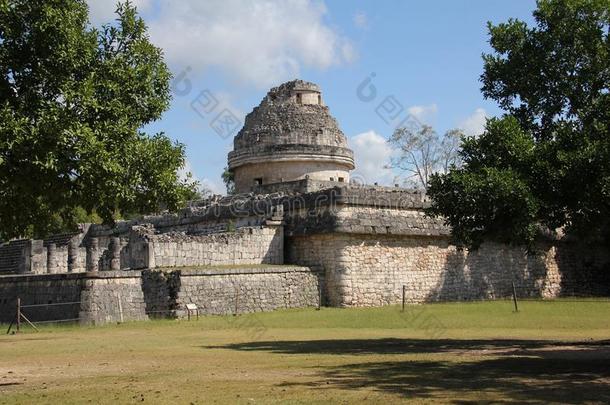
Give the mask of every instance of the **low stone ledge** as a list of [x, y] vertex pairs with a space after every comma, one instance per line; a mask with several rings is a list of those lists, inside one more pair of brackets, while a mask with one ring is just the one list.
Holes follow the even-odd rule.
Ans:
[[69, 273], [41, 274], [34, 274], [4, 275], [0, 275], [0, 283], [39, 281], [55, 281], [68, 280], [91, 279], [127, 278], [137, 278], [141, 276], [141, 270], [123, 270], [121, 271], [107, 271], [91, 272]]
[[326, 232], [327, 233], [363, 234], [370, 235], [384, 235], [386, 234], [398, 236], [410, 236], [433, 237], [444, 237], [448, 238], [451, 232], [447, 229], [437, 229], [415, 228], [395, 226], [377, 226], [351, 225], [340, 225], [335, 228]]
[[104, 271], [81, 273], [87, 278], [95, 278], [99, 279], [110, 278], [137, 278], [141, 277], [142, 270], [120, 270], [116, 271]]
[[166, 273], [179, 272], [182, 277], [195, 276], [219, 276], [240, 275], [263, 274], [299, 273], [316, 273], [320, 272], [309, 267], [290, 265], [288, 266], [262, 266], [258, 267], [252, 266], [237, 267], [229, 266], [223, 266], [204, 268], [175, 267], [159, 268], [149, 271], [158, 271]]

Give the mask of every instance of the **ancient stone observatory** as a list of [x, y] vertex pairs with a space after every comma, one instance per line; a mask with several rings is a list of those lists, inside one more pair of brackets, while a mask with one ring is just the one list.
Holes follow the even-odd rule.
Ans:
[[[353, 167], [351, 151], [346, 147], [346, 140], [322, 103], [318, 86], [295, 80], [271, 90], [261, 105], [250, 114], [229, 158], [240, 191], [254, 191], [194, 202], [176, 214], [167, 213], [119, 223], [114, 226], [84, 225], [74, 234], [52, 236], [45, 240], [15, 240], [0, 244], [0, 322], [10, 322], [14, 316], [17, 298], [36, 307], [25, 314], [32, 320], [79, 319], [86, 324], [147, 319], [160, 316], [185, 317], [187, 304], [195, 304], [205, 314], [226, 314], [323, 305], [346, 307], [399, 304], [404, 296], [409, 303], [502, 298], [511, 296], [514, 284], [520, 297], [555, 297], [565, 295], [609, 295], [609, 250], [556, 238], [540, 239], [534, 251], [488, 242], [476, 251], [460, 250], [450, 244], [450, 231], [441, 221], [424, 215], [428, 202], [424, 194], [409, 189], [348, 184], [349, 170]], [[67, 306], [46, 306], [60, 303], [72, 303]]]
[[286, 182], [308, 178], [330, 182], [349, 182], [349, 171], [354, 169], [353, 153], [347, 146], [347, 141], [334, 118], [330, 115], [328, 107], [324, 105], [320, 88], [315, 84], [299, 80], [295, 80], [270, 90], [259, 106], [246, 117], [244, 126], [234, 140], [234, 149], [229, 155], [229, 169], [234, 172], [236, 188], [237, 192], [249, 192], [258, 186]]

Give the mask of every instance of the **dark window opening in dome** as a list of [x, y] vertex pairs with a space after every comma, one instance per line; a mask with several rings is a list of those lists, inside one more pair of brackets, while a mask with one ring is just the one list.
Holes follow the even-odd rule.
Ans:
[[296, 96], [297, 102], [298, 104], [302, 104], [302, 95], [301, 93], [297, 93]]
[[334, 177], [331, 177], [330, 180], [332, 182], [336, 181], [335, 180]]
[[339, 177], [338, 180], [340, 182], [344, 182], [344, 178], [343, 177]]
[[254, 181], [255, 185], [262, 185], [263, 183], [263, 178], [255, 178]]
[[318, 95], [318, 105], [321, 105], [322, 104], [321, 99], [321, 95]]

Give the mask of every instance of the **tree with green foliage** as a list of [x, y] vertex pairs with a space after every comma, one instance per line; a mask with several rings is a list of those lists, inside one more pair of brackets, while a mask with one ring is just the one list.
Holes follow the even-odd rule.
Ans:
[[227, 195], [233, 195], [235, 192], [235, 179], [234, 172], [232, 171], [227, 167], [225, 167], [221, 177], [222, 177], [223, 182], [225, 185], [227, 193]]
[[88, 21], [88, 8], [84, 0], [0, 0], [0, 235], [6, 238], [20, 236], [43, 236], [60, 228], [73, 227], [83, 213], [96, 214], [106, 223], [111, 223], [124, 212], [154, 212], [164, 209], [176, 209], [193, 194], [195, 182], [179, 179], [178, 171], [184, 164], [184, 145], [173, 142], [161, 133], [149, 136], [141, 131], [142, 127], [160, 118], [170, 103], [170, 72], [163, 60], [162, 51], [150, 42], [145, 24], [129, 1], [117, 6], [117, 20], [97, 30]]
[[432, 176], [428, 191], [433, 203], [429, 214], [444, 216], [453, 230], [454, 243], [474, 248], [487, 239], [517, 244], [531, 245], [540, 230], [559, 230], [583, 240], [608, 243], [610, 237], [610, 0], [539, 0], [534, 14], [536, 26], [528, 27], [524, 22], [512, 19], [496, 26], [489, 24], [490, 43], [495, 52], [484, 56], [483, 95], [494, 100], [506, 111], [506, 116], [488, 121], [485, 132], [481, 137], [466, 139], [460, 152], [464, 165], [445, 174]]

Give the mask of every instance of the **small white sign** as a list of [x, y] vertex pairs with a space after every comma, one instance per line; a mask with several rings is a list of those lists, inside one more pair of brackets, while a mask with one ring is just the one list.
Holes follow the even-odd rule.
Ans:
[[191, 311], [195, 311], [199, 309], [198, 308], [196, 304], [192, 303], [187, 303], [186, 305], [186, 309]]

